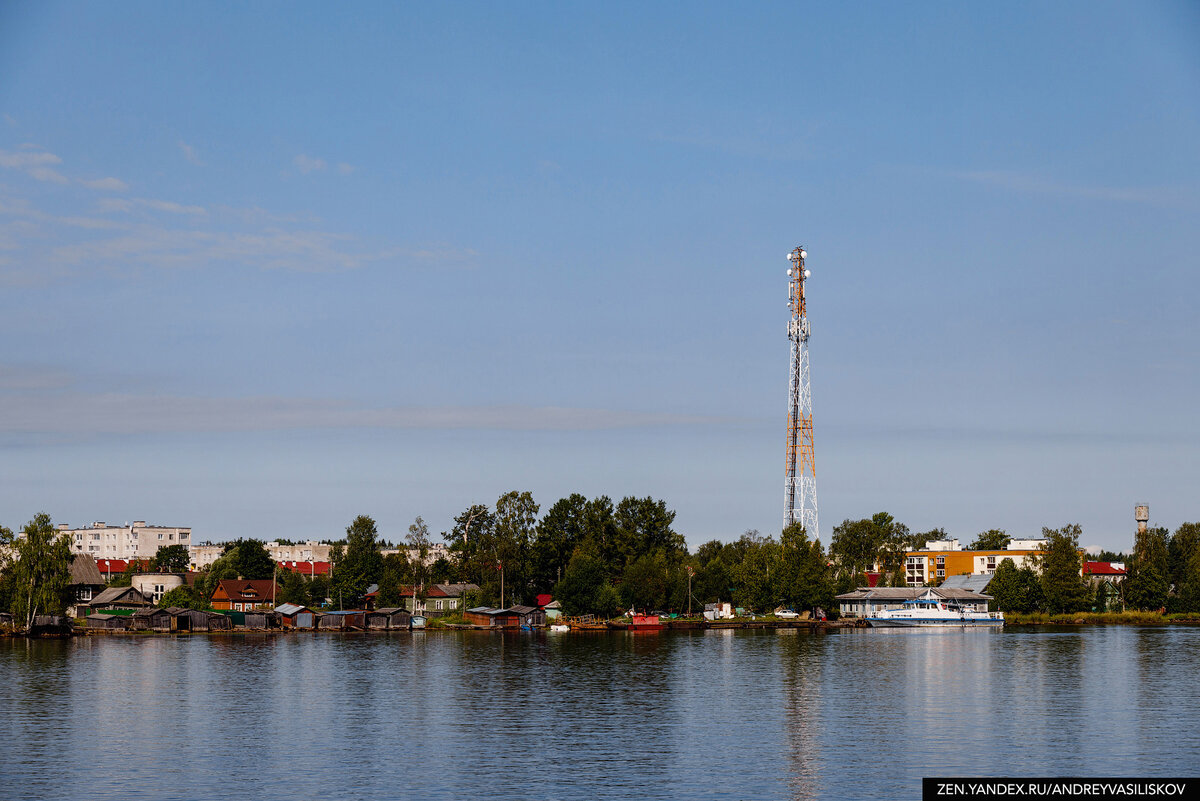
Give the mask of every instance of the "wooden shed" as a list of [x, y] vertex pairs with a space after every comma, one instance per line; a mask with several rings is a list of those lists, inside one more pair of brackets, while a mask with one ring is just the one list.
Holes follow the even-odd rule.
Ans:
[[384, 608], [366, 613], [366, 628], [376, 630], [408, 630], [411, 626], [411, 614], [407, 609], [400, 607]]
[[288, 603], [277, 606], [274, 611], [277, 616], [277, 624], [286, 629], [294, 628], [299, 629], [314, 629], [315, 613], [306, 606]]
[[172, 616], [166, 609], [156, 608], [138, 610], [132, 617], [131, 628], [139, 630], [171, 631]]
[[323, 630], [346, 630], [357, 629], [361, 630], [366, 628], [365, 611], [359, 610], [341, 610], [328, 612], [321, 614], [318, 623], [318, 629]]
[[[204, 610], [181, 610], [176, 616], [178, 621], [174, 630], [188, 630], [196, 632], [215, 631], [227, 631], [232, 630], [233, 623], [232, 619], [220, 613]], [[187, 621], [187, 628], [180, 628], [185, 617]]]
[[509, 614], [505, 619], [507, 628], [512, 626], [508, 624], [515, 616], [516, 627], [523, 628], [540, 628], [546, 626], [546, 615], [545, 610], [523, 605], [514, 605], [505, 610]]
[[273, 611], [257, 610], [244, 613], [244, 625], [246, 629], [265, 630], [279, 627], [279, 623], [280, 615]]
[[86, 627], [90, 630], [123, 630], [128, 629], [132, 621], [130, 616], [122, 615], [114, 615], [102, 613], [96, 613], [86, 617]]

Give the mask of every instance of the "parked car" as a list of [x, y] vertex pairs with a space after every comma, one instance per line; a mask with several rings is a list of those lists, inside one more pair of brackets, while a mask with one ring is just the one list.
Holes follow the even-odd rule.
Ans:
[[784, 619], [794, 619], [799, 617], [798, 613], [791, 609], [780, 609], [775, 611], [775, 616]]

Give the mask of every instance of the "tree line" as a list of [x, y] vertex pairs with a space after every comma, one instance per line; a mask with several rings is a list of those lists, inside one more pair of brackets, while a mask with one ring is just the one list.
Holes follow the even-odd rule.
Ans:
[[[222, 555], [198, 575], [193, 586], [174, 589], [162, 603], [204, 609], [221, 579], [278, 579], [278, 602], [349, 608], [361, 605], [370, 585], [378, 585], [377, 606], [400, 606], [411, 592], [422, 598], [432, 583], [469, 583], [479, 587], [465, 599], [468, 605], [505, 606], [534, 603], [538, 594], [552, 594], [569, 613], [610, 617], [626, 609], [699, 612], [706, 603], [725, 601], [752, 610], [832, 608], [836, 595], [868, 584], [867, 572], [879, 568], [878, 585], [905, 586], [905, 554], [949, 535], [941, 528], [915, 533], [886, 512], [835, 526], [828, 551], [798, 524], [787, 527], [775, 538], [750, 529], [731, 543], [713, 539], [690, 551], [674, 524], [676, 514], [660, 498], [628, 496], [615, 503], [606, 495], [590, 499], [577, 493], [558, 500], [544, 512], [528, 491], [503, 493], [494, 504], [472, 504], [455, 517], [449, 531], [440, 533], [450, 555], [429, 563], [432, 534], [420, 516], [409, 527], [402, 551], [387, 554], [373, 518], [356, 516], [340, 539], [331, 541], [332, 574], [311, 576], [277, 567], [261, 540], [239, 539], [226, 543]], [[1079, 525], [1042, 529], [1048, 549], [1020, 569], [1009, 559], [1001, 560], [989, 589], [1001, 611], [1056, 613], [1123, 608], [1200, 612], [1200, 523], [1184, 523], [1173, 535], [1159, 527], [1138, 535], [1131, 555], [1101, 554], [1128, 562], [1128, 578], [1123, 584], [1092, 586], [1080, 576]], [[23, 538], [0, 526], [0, 606], [23, 620], [65, 609], [71, 544], [57, 535], [48, 515], [39, 514], [23, 530]], [[151, 569], [180, 572], [189, 565], [186, 546], [160, 547]], [[981, 531], [968, 546], [973, 549], [1002, 550], [1011, 538], [1001, 529]], [[125, 573], [112, 578], [112, 585], [129, 584], [140, 565], [132, 559]]]

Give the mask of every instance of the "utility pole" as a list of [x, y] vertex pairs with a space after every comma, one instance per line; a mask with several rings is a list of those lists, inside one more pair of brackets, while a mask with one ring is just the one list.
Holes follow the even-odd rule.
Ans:
[[813, 425], [808, 345], [810, 329], [806, 313], [805, 280], [812, 274], [805, 266], [807, 254], [803, 247], [798, 246], [788, 253], [789, 299], [788, 303], [791, 314], [788, 329], [791, 355], [790, 364], [789, 397], [785, 470], [785, 507], [784, 528], [798, 521], [804, 526], [808, 536], [814, 540], [819, 537], [813, 437]]

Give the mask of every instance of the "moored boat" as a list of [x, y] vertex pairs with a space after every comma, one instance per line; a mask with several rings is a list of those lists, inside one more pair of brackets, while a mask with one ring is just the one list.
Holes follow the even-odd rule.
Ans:
[[635, 631], [655, 631], [662, 630], [663, 626], [658, 615], [632, 615], [629, 629]]
[[1004, 625], [1003, 613], [999, 612], [989, 612], [970, 609], [960, 603], [939, 597], [928, 591], [920, 597], [905, 601], [901, 608], [882, 610], [866, 618], [872, 627], [998, 627]]

